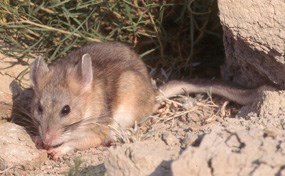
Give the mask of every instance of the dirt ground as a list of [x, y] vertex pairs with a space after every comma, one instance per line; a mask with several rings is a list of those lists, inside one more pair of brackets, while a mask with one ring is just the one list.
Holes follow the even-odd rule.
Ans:
[[[191, 96], [182, 95], [170, 100], [166, 100], [157, 113], [145, 119], [130, 129], [115, 131], [119, 141], [111, 147], [101, 146], [87, 150], [70, 153], [57, 161], [50, 159], [47, 155], [45, 150], [36, 149], [25, 130], [14, 126], [19, 126], [11, 122], [11, 114], [13, 110], [13, 100], [8, 86], [14, 78], [12, 74], [7, 74], [7, 69], [2, 68], [0, 74], [1, 85], [0, 114], [0, 130], [5, 129], [0, 135], [0, 148], [5, 151], [0, 154], [0, 174], [7, 175], [114, 175], [230, 175], [285, 175], [285, 99], [285, 91], [266, 92], [253, 105], [242, 107], [219, 97], [205, 94], [199, 94]], [[29, 100], [29, 96], [17, 97], [25, 102]], [[14, 136], [9, 137], [16, 129], [20, 130]], [[10, 161], [12, 150], [15, 157], [14, 161]], [[38, 153], [33, 155], [36, 159], [32, 161], [30, 153]], [[29, 146], [29, 150], [21, 149], [22, 143], [24, 147]], [[15, 114], [24, 119], [24, 114]], [[33, 163], [31, 168], [28, 163]], [[25, 150], [29, 152], [25, 156]], [[13, 145], [12, 139], [16, 141]]]

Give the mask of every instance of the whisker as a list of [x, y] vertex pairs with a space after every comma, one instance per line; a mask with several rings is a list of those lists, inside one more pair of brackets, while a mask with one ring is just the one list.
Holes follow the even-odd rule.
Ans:
[[71, 131], [79, 127], [84, 126], [84, 127], [92, 125], [98, 126], [102, 126], [107, 127], [110, 122], [111, 118], [107, 118], [105, 117], [110, 117], [110, 115], [108, 114], [104, 115], [98, 117], [92, 116], [92, 115], [86, 118], [82, 119], [81, 120], [68, 125], [64, 127], [64, 132]]

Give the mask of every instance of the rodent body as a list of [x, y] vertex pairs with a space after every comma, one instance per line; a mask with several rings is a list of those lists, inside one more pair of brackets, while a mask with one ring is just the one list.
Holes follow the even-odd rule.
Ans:
[[[60, 59], [49, 65], [44, 62], [42, 58], [38, 58], [30, 67], [30, 76], [34, 94], [32, 102], [32, 116], [33, 120], [38, 127], [40, 137], [45, 146], [49, 148], [48, 152], [56, 159], [66, 153], [75, 149], [84, 149], [100, 145], [110, 134], [109, 125], [122, 128], [126, 128], [132, 125], [135, 121], [153, 113], [159, 104], [156, 100], [156, 96], [161, 94], [153, 89], [151, 83], [146, 66], [136, 53], [124, 44], [113, 42], [102, 42], [88, 45], [72, 52], [64, 58]], [[258, 90], [254, 89], [242, 89], [221, 84], [209, 82], [193, 84], [191, 82], [177, 81], [172, 81], [160, 88], [167, 98], [185, 91], [190, 93], [205, 92], [212, 88], [213, 94], [217, 94], [241, 104], [249, 104], [256, 98]]]

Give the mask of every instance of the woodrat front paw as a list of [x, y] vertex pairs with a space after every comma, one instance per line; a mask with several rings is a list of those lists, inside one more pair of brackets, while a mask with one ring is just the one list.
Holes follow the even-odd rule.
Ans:
[[52, 159], [57, 160], [70, 151], [71, 151], [71, 147], [64, 145], [62, 145], [58, 147], [52, 147], [47, 150], [48, 154], [52, 156]]

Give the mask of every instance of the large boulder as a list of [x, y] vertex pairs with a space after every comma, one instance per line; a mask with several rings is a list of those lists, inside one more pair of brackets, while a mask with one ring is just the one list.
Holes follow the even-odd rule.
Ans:
[[240, 84], [250, 86], [254, 86], [270, 82], [277, 84], [284, 88], [285, 88], [285, 21], [285, 15], [284, 11], [285, 7], [285, 1], [281, 0], [262, 1], [258, 0], [250, 0], [246, 1], [242, 0], [218, 0], [218, 5], [220, 13], [220, 20], [222, 24], [224, 33], [224, 42], [226, 57], [225, 65], [222, 68], [222, 75], [224, 79], [231, 80]]

